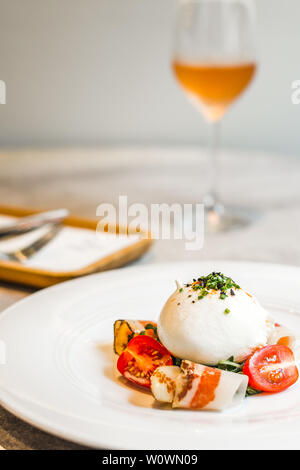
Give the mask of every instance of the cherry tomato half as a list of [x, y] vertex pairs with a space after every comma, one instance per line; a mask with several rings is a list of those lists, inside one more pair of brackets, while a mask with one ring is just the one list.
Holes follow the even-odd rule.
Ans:
[[156, 368], [165, 365], [172, 365], [172, 359], [168, 350], [157, 341], [150, 336], [140, 335], [133, 338], [128, 344], [126, 348], [120, 356], [117, 363], [117, 367], [120, 373], [129, 380], [141, 386], [150, 388], [150, 378]]
[[295, 364], [295, 359], [292, 350], [286, 346], [282, 345], [270, 345], [257, 350], [246, 362], [243, 369], [243, 373], [249, 377], [249, 385], [254, 388], [263, 392], [276, 393], [283, 391], [295, 383], [298, 379], [299, 375], [298, 370]]

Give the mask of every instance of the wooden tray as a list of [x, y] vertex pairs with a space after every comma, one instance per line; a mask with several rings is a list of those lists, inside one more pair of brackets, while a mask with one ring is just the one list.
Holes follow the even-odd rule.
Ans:
[[[110, 254], [96, 262], [76, 271], [57, 272], [25, 266], [19, 263], [4, 261], [0, 260], [0, 280], [42, 288], [61, 282], [96, 272], [108, 270], [120, 267], [138, 258], [150, 248], [152, 241], [148, 233], [146, 238], [142, 238], [135, 243], [111, 254]], [[90, 219], [71, 216], [65, 220], [64, 225], [88, 229], [95, 231], [99, 221], [95, 219]], [[0, 215], [4, 215], [16, 217], [21, 217], [34, 214], [41, 212], [41, 210], [16, 207], [0, 206]], [[116, 227], [117, 233], [120, 230]], [[125, 231], [130, 234], [129, 230]]]

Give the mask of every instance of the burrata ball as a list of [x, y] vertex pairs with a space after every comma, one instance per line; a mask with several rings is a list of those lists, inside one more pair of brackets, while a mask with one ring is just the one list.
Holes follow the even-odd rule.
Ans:
[[271, 326], [269, 314], [258, 302], [255, 298], [240, 288], [232, 288], [226, 292], [226, 298], [221, 291], [212, 289], [200, 299], [202, 290], [197, 288], [193, 285], [179, 286], [167, 301], [161, 312], [158, 323], [158, 335], [163, 345], [176, 357], [207, 365], [217, 365], [220, 361], [225, 360], [233, 356], [236, 362], [242, 362], [256, 348], [267, 344]]

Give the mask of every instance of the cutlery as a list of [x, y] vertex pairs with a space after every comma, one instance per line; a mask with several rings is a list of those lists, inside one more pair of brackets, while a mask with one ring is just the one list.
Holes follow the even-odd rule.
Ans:
[[55, 210], [44, 212], [38, 214], [20, 218], [15, 222], [0, 227], [0, 240], [6, 240], [16, 236], [25, 234], [31, 232], [36, 229], [48, 224], [52, 224], [54, 225], [61, 224], [65, 218], [69, 215], [69, 211], [66, 209], [59, 209]]
[[59, 232], [63, 226], [59, 223], [55, 224], [48, 224], [43, 227], [43, 231], [42, 235], [33, 241], [22, 247], [11, 251], [5, 252], [4, 251], [0, 252], [0, 260], [5, 261], [20, 262], [20, 263], [24, 262], [32, 256], [34, 255], [53, 239]]

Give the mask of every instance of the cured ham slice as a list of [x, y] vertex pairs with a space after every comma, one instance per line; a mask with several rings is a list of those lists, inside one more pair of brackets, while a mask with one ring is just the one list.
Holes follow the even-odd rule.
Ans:
[[198, 364], [188, 361], [183, 361], [181, 367], [165, 367], [156, 369], [151, 379], [151, 389], [156, 399], [160, 401], [171, 403], [174, 408], [214, 410], [220, 411], [230, 406], [240, 404], [243, 400], [246, 393], [248, 382], [248, 377], [243, 375], [225, 371]]
[[292, 349], [295, 345], [296, 341], [296, 337], [293, 332], [284, 326], [283, 326], [279, 324], [275, 323], [270, 335], [268, 339], [268, 344], [272, 345], [275, 344], [283, 345], [288, 347]]
[[222, 410], [232, 405], [236, 405], [242, 402], [246, 393], [248, 382], [248, 377], [238, 374], [194, 363], [187, 361], [183, 361], [182, 366], [183, 373], [176, 379], [176, 391], [173, 403], [173, 407], [197, 409], [216, 410]]

